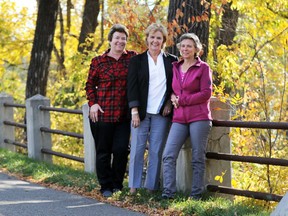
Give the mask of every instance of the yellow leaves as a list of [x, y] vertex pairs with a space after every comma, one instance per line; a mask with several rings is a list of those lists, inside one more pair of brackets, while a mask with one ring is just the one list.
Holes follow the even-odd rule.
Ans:
[[217, 5], [213, 3], [212, 2], [211, 7], [210, 5], [211, 10], [215, 10], [217, 7]]
[[222, 175], [219, 175], [215, 176], [214, 180], [216, 181], [220, 181], [218, 182], [223, 183], [224, 179], [225, 178], [223, 178], [227, 171], [226, 169], [225, 171], [220, 174]]
[[231, 184], [233, 188], [237, 188], [237, 184], [238, 185], [236, 180], [234, 179], [232, 179], [231, 182]]
[[250, 106], [252, 106], [253, 101], [258, 100], [259, 96], [259, 93], [257, 91], [253, 91], [249, 90], [247, 92], [246, 90], [245, 99], [245, 103], [249, 103]]
[[216, 175], [215, 180], [220, 182], [221, 184], [223, 181], [223, 177], [221, 176], [217, 176]]
[[213, 96], [217, 97], [221, 102], [226, 103], [230, 98], [229, 94], [225, 93], [225, 86], [223, 82], [218, 85], [219, 86], [213, 85]]
[[23, 93], [25, 90], [25, 80], [29, 61], [33, 38], [33, 34], [31, 34], [31, 28], [33, 28], [33, 25], [29, 25], [33, 20], [33, 16], [29, 16], [27, 13], [27, 9], [22, 10], [16, 7], [15, 3], [8, 1], [0, 1], [0, 9], [1, 13], [0, 24], [0, 51], [1, 55], [0, 60], [0, 68], [1, 81], [3, 77], [4, 83], [0, 83], [0, 92], [5, 92], [13, 96], [15, 100], [23, 102]]
[[235, 93], [237, 94], [235, 96], [231, 98], [231, 104], [234, 105], [238, 105], [242, 103], [243, 99], [240, 95], [239, 93]]

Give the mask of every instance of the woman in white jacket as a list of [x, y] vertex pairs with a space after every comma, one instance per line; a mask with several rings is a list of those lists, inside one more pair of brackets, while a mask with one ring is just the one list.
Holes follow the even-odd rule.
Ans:
[[131, 146], [129, 166], [129, 185], [131, 194], [136, 193], [137, 188], [142, 187], [142, 177], [145, 151], [148, 141], [148, 158], [147, 173], [144, 186], [148, 191], [152, 192], [159, 189], [159, 184], [162, 154], [167, 136], [171, 119], [172, 104], [170, 100], [170, 96], [172, 92], [172, 62], [177, 61], [177, 57], [163, 51], [167, 36], [167, 30], [162, 24], [153, 23], [145, 31], [148, 50], [132, 58], [131, 59], [128, 70], [128, 91], [127, 91], [129, 107], [131, 110]]

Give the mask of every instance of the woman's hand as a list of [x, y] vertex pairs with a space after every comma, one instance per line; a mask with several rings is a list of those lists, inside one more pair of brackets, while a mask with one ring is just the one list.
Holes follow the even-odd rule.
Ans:
[[177, 96], [173, 93], [171, 96], [171, 100], [172, 104], [173, 105], [175, 109], [179, 107], [179, 96]]
[[163, 116], [167, 116], [171, 113], [172, 109], [172, 105], [171, 101], [167, 101], [164, 107], [163, 112]]
[[138, 111], [138, 108], [132, 108], [131, 111], [131, 117], [132, 115], [131, 119], [132, 119], [131, 121], [132, 127], [136, 128], [140, 126], [140, 119]]
[[104, 113], [104, 112], [100, 106], [99, 104], [95, 104], [91, 106], [90, 109], [89, 116], [92, 121], [92, 122], [96, 123], [94, 122], [98, 122], [98, 111], [102, 112], [100, 113]]

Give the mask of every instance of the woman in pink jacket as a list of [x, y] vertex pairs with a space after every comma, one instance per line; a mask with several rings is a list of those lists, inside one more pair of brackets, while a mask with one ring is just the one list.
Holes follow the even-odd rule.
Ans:
[[172, 83], [173, 93], [171, 99], [174, 109], [172, 124], [163, 155], [163, 189], [162, 198], [167, 199], [172, 199], [176, 191], [176, 161], [180, 150], [186, 139], [190, 136], [192, 148], [192, 187], [190, 197], [194, 199], [200, 199], [204, 191], [205, 158], [206, 148], [208, 140], [208, 136], [212, 125], [210, 108], [209, 106], [212, 93], [212, 73], [208, 64], [202, 61], [198, 56], [202, 48], [199, 38], [194, 33], [185, 33], [180, 38], [180, 42], [178, 45], [182, 59], [178, 62], [173, 62], [173, 79]]

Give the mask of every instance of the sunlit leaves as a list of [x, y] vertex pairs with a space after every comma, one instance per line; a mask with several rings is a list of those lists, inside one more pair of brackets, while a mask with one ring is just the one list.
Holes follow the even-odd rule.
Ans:
[[227, 171], [225, 169], [225, 171], [220, 174], [222, 175], [219, 175], [215, 176], [214, 180], [216, 181], [220, 181], [218, 182], [223, 183], [224, 179], [224, 177]]
[[243, 100], [243, 99], [239, 94], [238, 92], [234, 97], [231, 98], [231, 104], [237, 106], [237, 105], [242, 104]]
[[0, 18], [0, 54], [1, 52], [0, 61], [0, 76], [1, 80], [0, 87], [0, 92], [4, 91], [8, 94], [13, 95], [16, 100], [23, 100], [23, 95], [25, 88], [25, 83], [23, 82], [26, 78], [26, 69], [28, 68], [30, 56], [29, 53], [32, 46], [34, 29], [33, 24], [35, 20], [35, 14], [28, 13], [27, 8], [17, 9], [15, 4], [11, 1], [1, 1], [0, 4], [1, 17]]
[[[232, 119], [247, 121], [260, 121], [287, 122], [287, 108], [288, 104], [287, 97], [288, 93], [287, 88], [287, 49], [288, 27], [287, 17], [283, 16], [283, 9], [288, 7], [288, 1], [259, 1], [233, 0], [232, 7], [240, 12], [240, 16], [238, 20], [236, 37], [234, 39], [234, 44], [228, 47], [224, 46], [219, 46], [216, 51], [218, 60], [217, 64], [210, 62], [214, 70], [216, 70], [221, 78], [222, 82], [214, 93], [219, 97], [225, 94], [220, 92], [229, 89]], [[266, 157], [285, 158], [288, 152], [287, 145], [287, 138], [284, 131], [280, 130], [258, 130], [233, 128], [230, 133], [233, 147], [233, 152], [238, 155], [264, 156]], [[267, 192], [272, 192], [278, 194], [284, 194], [287, 189], [287, 181], [282, 168], [255, 164], [241, 163], [234, 162], [233, 166], [235, 170], [233, 178], [237, 183], [238, 188]], [[220, 19], [212, 9], [214, 15], [209, 23], [213, 26], [221, 26]], [[217, 10], [217, 1], [214, 1], [213, 9]], [[216, 178], [221, 181], [221, 174]], [[211, 35], [215, 35], [212, 27]]]
[[126, 48], [136, 50], [137, 52], [141, 52], [147, 49], [145, 42], [145, 36], [144, 31], [151, 23], [155, 22], [159, 22], [166, 26], [167, 20], [167, 2], [165, 1], [153, 6], [150, 0], [150, 5], [145, 1], [141, 1], [133, 0], [131, 1], [124, 1], [120, 4], [115, 3], [115, 1], [108, 1], [108, 8], [105, 14], [105, 24], [108, 29], [112, 24], [117, 23], [121, 23], [127, 26], [129, 30], [130, 34], [129, 41]]
[[[240, 14], [237, 25], [236, 34], [232, 46], [215, 46], [215, 38], [218, 33], [215, 29], [221, 28], [224, 0], [213, 0], [211, 4], [203, 0], [201, 4], [211, 8], [208, 62], [212, 69], [217, 72], [222, 82], [218, 85], [213, 87], [213, 94], [222, 101], [229, 104], [231, 109], [231, 119], [243, 121], [259, 121], [288, 122], [287, 79], [288, 31], [287, 12], [288, 0], [232, 0], [232, 9], [237, 9]], [[55, 57], [52, 55], [47, 93], [53, 106], [79, 109], [86, 101], [84, 88], [91, 59], [108, 48], [107, 34], [112, 24], [120, 22], [129, 28], [130, 36], [128, 40], [127, 48], [140, 52], [146, 49], [144, 31], [151, 22], [160, 22], [167, 25], [167, 10], [169, 1], [165, 0], [155, 7], [152, 1], [122, 1], [110, 0], [104, 1], [104, 42], [97, 52], [92, 51], [86, 56], [77, 53], [78, 38], [82, 21], [82, 8], [84, 1], [72, 1], [74, 7], [71, 11], [71, 25], [68, 31], [66, 12], [66, 1], [61, 1], [63, 12], [65, 33], [64, 37], [65, 71], [61, 71]], [[29, 64], [30, 54], [34, 36], [34, 25], [37, 12], [28, 13], [27, 9], [16, 11], [15, 5], [8, 0], [0, 2], [1, 15], [0, 20], [0, 90], [12, 95], [18, 101], [23, 102], [25, 87], [26, 72]], [[233, 153], [240, 155], [263, 156], [279, 158], [288, 158], [286, 131], [244, 129], [232, 128], [230, 134]], [[243, 189], [270, 191], [281, 194], [287, 191], [287, 169], [281, 169], [277, 167], [267, 167], [260, 165], [233, 162], [234, 171], [232, 184]], [[52, 117], [53, 127], [60, 126], [60, 129], [80, 132], [81, 118], [63, 116]], [[74, 154], [81, 155], [81, 148], [78, 141], [66, 138], [55, 137], [53, 141], [59, 150], [76, 148]], [[170, 36], [175, 36], [181, 32], [181, 28], [188, 30], [188, 24], [174, 20], [168, 25]], [[208, 14], [204, 13], [197, 16], [190, 16], [187, 22], [199, 22], [208, 20]], [[58, 51], [61, 47], [59, 21], [55, 34], [54, 45]], [[93, 38], [96, 47], [101, 41], [101, 29], [97, 28]], [[183, 18], [183, 10], [177, 9], [176, 18]], [[182, 7], [188, 10], [189, 6], [187, 1], [183, 1]], [[225, 176], [220, 174], [216, 180], [221, 182]], [[214, 56], [218, 57], [215, 62]], [[167, 44], [173, 42], [168, 40]]]

